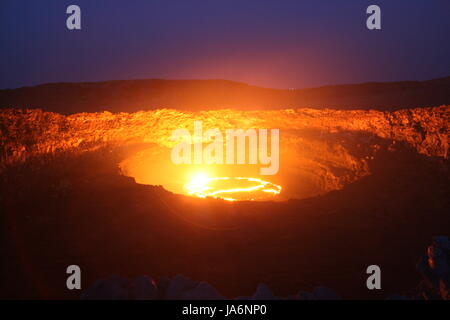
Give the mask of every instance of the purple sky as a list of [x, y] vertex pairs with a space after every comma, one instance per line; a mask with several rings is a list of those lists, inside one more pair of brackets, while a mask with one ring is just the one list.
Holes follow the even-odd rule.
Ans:
[[[10, 88], [52, 82], [68, 82], [150, 78], [181, 79], [228, 79], [267, 87], [284, 88], [296, 88], [335, 84], [375, 81], [423, 80], [450, 75], [450, 0], [397, 0], [393, 1], [337, 0], [176, 0], [69, 0], [0, 0], [0, 88]], [[80, 5], [82, 13], [82, 31], [69, 31], [66, 27], [66, 7], [71, 4]], [[371, 4], [380, 5], [382, 12], [382, 30], [371, 31], [366, 28], [366, 7]]]

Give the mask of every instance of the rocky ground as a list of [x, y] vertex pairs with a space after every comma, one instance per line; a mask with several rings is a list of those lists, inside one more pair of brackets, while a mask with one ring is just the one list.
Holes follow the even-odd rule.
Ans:
[[[173, 279], [163, 278], [156, 282], [148, 276], [141, 276], [131, 280], [114, 275], [107, 279], [98, 280], [81, 294], [81, 299], [93, 300], [104, 299], [135, 299], [139, 300], [166, 299], [170, 300], [179, 299], [191, 300], [195, 299], [204, 300], [217, 300], [226, 299], [215, 288], [206, 282], [197, 282], [178, 274]], [[423, 278], [418, 286], [405, 295], [393, 294], [386, 299], [442, 300], [450, 300], [450, 239], [442, 236], [435, 238], [417, 265], [417, 269]], [[276, 297], [265, 283], [260, 283], [252, 296], [241, 296], [234, 299], [257, 300], [292, 299], [297, 300], [337, 300], [342, 298], [336, 293], [327, 287], [315, 287], [312, 292], [300, 291], [296, 294], [285, 297]]]
[[[166, 185], [167, 181], [154, 178], [148, 168], [176, 172], [177, 168], [170, 166], [170, 149], [177, 143], [170, 139], [174, 129], [186, 128], [192, 132], [194, 120], [202, 121], [204, 130], [215, 128], [224, 129], [275, 128], [280, 129], [280, 170], [276, 182], [284, 186], [283, 199], [308, 197], [339, 189], [348, 184], [370, 174], [369, 164], [380, 150], [394, 150], [408, 148], [427, 157], [443, 168], [447, 168], [449, 143], [448, 124], [450, 120], [450, 106], [441, 107], [412, 109], [389, 112], [354, 110], [350, 111], [305, 109], [268, 111], [234, 111], [230, 110], [191, 112], [166, 109], [133, 113], [81, 113], [68, 116], [37, 110], [24, 110], [10, 109], [0, 111], [0, 170], [22, 163], [45, 163], [54, 156], [73, 157], [85, 153], [107, 148], [115, 152], [122, 152], [123, 172], [140, 183]], [[160, 153], [168, 154], [167, 158], [157, 158]]]

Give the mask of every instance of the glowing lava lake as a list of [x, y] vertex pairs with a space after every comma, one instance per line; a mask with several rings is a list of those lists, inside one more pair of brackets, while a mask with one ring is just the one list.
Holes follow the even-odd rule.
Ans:
[[280, 194], [282, 187], [273, 183], [256, 178], [244, 177], [209, 177], [205, 174], [197, 174], [184, 187], [189, 195], [193, 195], [202, 198], [210, 197], [223, 199], [228, 201], [243, 200], [266, 200], [276, 195]]

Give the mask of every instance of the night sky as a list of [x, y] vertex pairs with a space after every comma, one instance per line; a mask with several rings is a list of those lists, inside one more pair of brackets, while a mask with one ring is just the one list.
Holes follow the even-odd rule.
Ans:
[[[283, 88], [298, 88], [325, 85], [374, 81], [423, 80], [450, 75], [450, 0], [394, 0], [381, 1], [347, 0], [343, 1], [331, 0], [153, 0], [0, 0], [0, 88], [9, 88], [53, 82], [68, 82], [152, 78], [177, 79], [228, 79], [266, 87]], [[66, 7], [72, 4], [80, 5], [82, 15], [82, 31], [69, 31], [66, 27]], [[382, 12], [382, 30], [371, 31], [366, 28], [366, 7], [371, 4], [380, 5]]]

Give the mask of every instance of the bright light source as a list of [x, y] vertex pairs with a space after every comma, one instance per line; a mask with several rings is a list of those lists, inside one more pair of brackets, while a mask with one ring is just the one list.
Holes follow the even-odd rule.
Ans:
[[270, 193], [273, 197], [281, 192], [282, 187], [273, 183], [256, 178], [242, 177], [210, 177], [205, 173], [200, 173], [193, 176], [189, 182], [184, 186], [188, 193], [188, 194], [203, 198], [209, 197], [222, 199], [230, 201], [241, 200], [247, 200], [266, 199], [271, 196], [266, 195]]
[[193, 176], [188, 184], [184, 187], [188, 190], [189, 194], [203, 194], [208, 191], [209, 188], [210, 190], [209, 183], [210, 179], [208, 175], [205, 173], [198, 173]]

